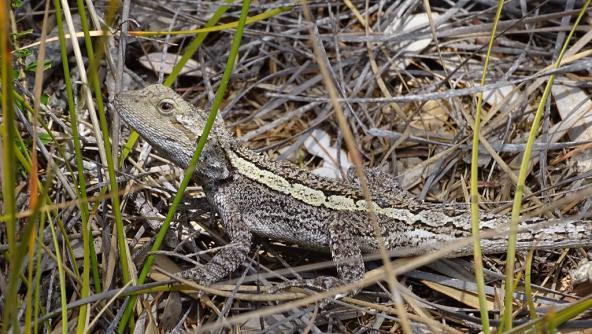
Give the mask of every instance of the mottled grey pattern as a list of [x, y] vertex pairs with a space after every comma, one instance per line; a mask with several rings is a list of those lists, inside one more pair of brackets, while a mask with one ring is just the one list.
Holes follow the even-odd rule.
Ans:
[[[240, 145], [218, 121], [208, 139], [194, 177], [204, 188], [207, 198], [220, 215], [232, 245], [218, 252], [205, 267], [188, 271], [183, 275], [203, 284], [209, 284], [223, 278], [236, 269], [244, 261], [251, 246], [252, 236], [256, 235], [312, 248], [329, 249], [336, 264], [340, 279], [348, 282], [360, 279], [365, 272], [361, 254], [377, 251], [377, 244], [368, 213], [355, 203], [366, 203], [355, 181], [347, 182], [319, 177], [285, 162], [275, 162]], [[443, 244], [471, 235], [470, 214], [463, 205], [435, 205], [417, 201], [378, 171], [369, 173], [372, 200], [380, 208], [377, 212], [378, 223], [387, 248], [400, 256], [419, 255], [438, 249]], [[206, 115], [185, 101], [171, 89], [160, 85], [153, 85], [140, 90], [123, 93], [115, 98], [115, 107], [123, 119], [164, 156], [180, 167], [186, 168], [205, 124]], [[523, 232], [518, 234], [518, 249], [575, 247], [592, 245], [590, 238], [592, 225], [589, 221], [560, 221], [544, 227], [538, 226], [542, 219], [532, 219], [522, 223]], [[499, 237], [482, 241], [483, 253], [505, 252], [506, 236], [501, 232]], [[481, 214], [481, 225], [484, 230], [508, 226], [508, 217]], [[312, 285], [325, 287], [338, 281], [329, 277], [306, 282]], [[450, 256], [470, 255], [471, 247], [465, 247]], [[328, 204], [330, 198], [334, 198], [336, 202]]]

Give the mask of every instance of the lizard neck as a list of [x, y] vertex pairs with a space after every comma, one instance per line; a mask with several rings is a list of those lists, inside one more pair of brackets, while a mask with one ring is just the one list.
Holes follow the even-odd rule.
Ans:
[[220, 140], [213, 132], [207, 142], [202, 152], [195, 172], [195, 176], [200, 184], [206, 188], [212, 188], [221, 183], [232, 178], [234, 169], [229, 159], [225, 142]]
[[[205, 188], [212, 189], [218, 184], [231, 178], [233, 173], [234, 169], [229, 159], [227, 146], [232, 143], [233, 139], [229, 141], [228, 137], [214, 130], [209, 136], [206, 144], [201, 154], [195, 170], [193, 174], [194, 179]], [[157, 139], [153, 136], [147, 136], [149, 142], [159, 151], [161, 155], [172, 161], [176, 165], [185, 170], [187, 169], [197, 146], [197, 139], [193, 138], [183, 138], [183, 140], [171, 140], [167, 138], [163, 139]]]

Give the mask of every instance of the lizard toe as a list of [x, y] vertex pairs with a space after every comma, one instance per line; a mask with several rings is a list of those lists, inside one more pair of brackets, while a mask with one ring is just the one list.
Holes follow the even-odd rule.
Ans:
[[208, 275], [203, 270], [199, 270], [194, 268], [195, 269], [192, 269], [186, 270], [180, 273], [179, 274], [180, 277], [184, 279], [193, 281], [199, 285], [208, 286], [212, 283], [211, 279], [209, 279]]

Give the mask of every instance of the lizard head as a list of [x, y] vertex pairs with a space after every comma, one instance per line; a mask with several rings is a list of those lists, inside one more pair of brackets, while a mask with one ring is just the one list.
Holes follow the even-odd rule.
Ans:
[[[134, 129], [147, 141], [163, 155], [181, 168], [186, 168], [194, 152], [198, 140], [203, 131], [207, 115], [186, 101], [172, 89], [163, 85], [158, 84], [149, 86], [139, 90], [124, 92], [116, 96], [113, 103], [116, 110], [126, 123]], [[198, 177], [213, 179], [225, 178], [229, 174], [225, 157], [217, 143], [216, 132], [224, 131], [222, 122], [216, 122], [215, 129], [208, 138], [208, 143], [204, 149], [200, 160], [207, 163], [199, 163], [197, 171]]]

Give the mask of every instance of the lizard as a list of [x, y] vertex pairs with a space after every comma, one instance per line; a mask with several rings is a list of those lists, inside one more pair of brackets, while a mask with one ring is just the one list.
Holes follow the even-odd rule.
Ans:
[[[329, 250], [336, 266], [338, 277], [325, 276], [306, 280], [300, 284], [310, 287], [324, 288], [360, 280], [365, 273], [364, 254], [376, 252], [379, 246], [373, 226], [369, 221], [369, 208], [375, 214], [385, 247], [395, 256], [412, 256], [425, 254], [436, 250], [444, 244], [471, 236], [471, 216], [466, 206], [457, 204], [438, 204], [420, 201], [401, 188], [389, 186], [379, 173], [373, 182], [369, 177], [371, 188], [369, 201], [354, 182], [344, 182], [315, 175], [288, 162], [272, 160], [243, 146], [226, 128], [223, 121], [216, 120], [201, 155], [193, 177], [202, 187], [208, 201], [221, 218], [223, 227], [230, 241], [229, 245], [215, 254], [207, 264], [182, 272], [181, 276], [207, 286], [221, 280], [239, 267], [250, 252], [253, 237], [257, 236], [313, 249]], [[115, 97], [113, 103], [115, 109], [126, 123], [134, 129], [164, 157], [183, 169], [187, 168], [203, 130], [207, 117], [205, 113], [185, 100], [172, 89], [156, 83], [139, 90], [123, 92]], [[544, 218], [528, 218], [520, 222], [517, 237], [517, 249], [550, 249], [592, 246], [592, 221], [557, 219], [550, 223]], [[510, 216], [480, 212], [480, 229], [486, 230], [507, 228]], [[482, 252], [486, 254], [506, 252], [507, 234], [502, 233], [493, 238], [481, 240]], [[450, 258], [472, 254], [472, 247], [468, 246], [449, 254]]]

